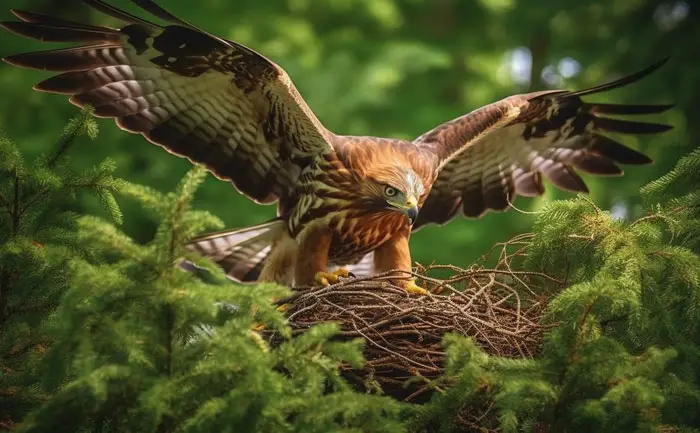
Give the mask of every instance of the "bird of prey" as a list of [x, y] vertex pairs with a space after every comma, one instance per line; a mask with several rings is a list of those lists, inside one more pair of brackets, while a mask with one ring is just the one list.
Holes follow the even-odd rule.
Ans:
[[[605, 115], [637, 115], [662, 112], [670, 105], [628, 105], [583, 102], [582, 97], [627, 85], [658, 69], [663, 61], [622, 79], [581, 91], [551, 90], [511, 96], [440, 125], [413, 140], [338, 135], [325, 128], [307, 105], [284, 70], [266, 57], [236, 42], [210, 34], [168, 12], [150, 0], [131, 0], [139, 7], [168, 24], [161, 25], [122, 10], [102, 0], [82, 0], [88, 5], [126, 24], [119, 29], [77, 23], [41, 13], [13, 10], [19, 21], [1, 23], [10, 32], [46, 42], [73, 42], [75, 47], [8, 56], [3, 60], [12, 65], [61, 73], [37, 84], [35, 90], [68, 95], [72, 104], [93, 106], [95, 116], [115, 119], [118, 126], [195, 163], [204, 165], [218, 178], [231, 182], [240, 193], [261, 204], [277, 203], [277, 218], [262, 225], [195, 238], [190, 247], [220, 264], [231, 278], [241, 282], [272, 281], [288, 285], [329, 284], [346, 275], [412, 269], [409, 235], [426, 224], [447, 222], [459, 213], [476, 218], [490, 210], [506, 210], [517, 195], [538, 196], [544, 193], [543, 178], [566, 191], [584, 192], [588, 189], [574, 169], [598, 175], [621, 175], [619, 164], [647, 164], [650, 158], [613, 140], [606, 133], [638, 134], [657, 133], [671, 129], [666, 125], [617, 119]], [[425, 294], [413, 279], [396, 279], [410, 293]]]

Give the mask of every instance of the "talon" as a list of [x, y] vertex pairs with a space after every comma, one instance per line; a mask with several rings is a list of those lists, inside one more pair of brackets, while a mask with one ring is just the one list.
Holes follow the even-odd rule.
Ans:
[[321, 285], [326, 286], [337, 283], [341, 278], [347, 278], [350, 274], [348, 270], [344, 268], [340, 268], [332, 272], [317, 272], [315, 275], [315, 281]]
[[252, 330], [250, 331], [249, 332], [249, 336], [258, 346], [263, 352], [268, 352], [269, 348], [267, 343], [263, 337], [257, 332], [253, 330]]
[[316, 283], [317, 283], [323, 286], [327, 286], [331, 284], [329, 282], [328, 280], [325, 275], [327, 275], [323, 272], [318, 272], [315, 276], [314, 278]]
[[345, 268], [340, 268], [336, 270], [333, 273], [339, 277], [346, 278], [350, 275], [350, 272]]
[[414, 294], [423, 296], [428, 295], [429, 292], [425, 289], [417, 285], [414, 280], [409, 280], [408, 282], [404, 283], [404, 289], [410, 294]]
[[[250, 330], [256, 332], [261, 332], [265, 330], [266, 329], [264, 324], [262, 323], [254, 323]], [[283, 304], [277, 307], [276, 306], [276, 310], [283, 313], [287, 311], [290, 308], [290, 304]], [[254, 316], [257, 309], [258, 308], [254, 308], [253, 314]]]

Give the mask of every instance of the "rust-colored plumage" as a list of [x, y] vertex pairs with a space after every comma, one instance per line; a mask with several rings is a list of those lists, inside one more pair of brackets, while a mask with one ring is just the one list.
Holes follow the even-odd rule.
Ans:
[[[670, 108], [666, 105], [628, 105], [585, 103], [581, 97], [629, 84], [656, 70], [663, 61], [615, 82], [577, 92], [555, 90], [512, 96], [440, 125], [412, 141], [337, 135], [327, 130], [310, 110], [283, 69], [256, 52], [240, 44], [211, 35], [170, 14], [150, 0], [132, 0], [140, 8], [169, 23], [165, 27], [130, 14], [101, 0], [82, 0], [94, 8], [128, 24], [120, 29], [85, 25], [38, 13], [12, 11], [21, 21], [1, 23], [4, 28], [16, 34], [44, 41], [77, 42], [78, 47], [9, 56], [3, 60], [17, 66], [61, 73], [34, 86], [36, 90], [69, 95], [72, 104], [93, 106], [96, 116], [114, 118], [122, 129], [139, 134], [170, 152], [206, 166], [218, 178], [230, 181], [239, 191], [259, 203], [278, 203], [278, 219], [258, 226], [196, 238], [191, 246], [219, 263], [233, 279], [244, 282], [262, 280], [301, 285], [332, 280], [336, 274], [326, 272], [335, 267], [347, 266], [357, 275], [399, 268], [410, 271], [411, 263], [408, 241], [411, 232], [428, 223], [445, 223], [461, 211], [467, 217], [477, 217], [489, 210], [505, 210], [517, 195], [536, 196], [543, 194], [543, 178], [568, 191], [587, 191], [586, 185], [573, 169], [601, 175], [621, 175], [619, 164], [646, 164], [649, 158], [612, 140], [605, 133], [642, 134], [666, 131], [670, 126], [609, 118], [604, 115], [630, 115], [656, 113]], [[420, 291], [411, 281], [405, 283], [408, 290]]]

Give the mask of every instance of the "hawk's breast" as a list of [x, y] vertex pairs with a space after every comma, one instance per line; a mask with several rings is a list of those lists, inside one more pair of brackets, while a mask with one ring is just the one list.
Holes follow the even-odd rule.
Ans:
[[336, 215], [330, 218], [329, 227], [332, 231], [333, 235], [329, 251], [329, 261], [338, 265], [350, 264], [359, 261], [363, 256], [379, 247], [393, 236], [408, 223], [406, 216], [400, 213], [392, 211], [377, 211], [361, 215]]

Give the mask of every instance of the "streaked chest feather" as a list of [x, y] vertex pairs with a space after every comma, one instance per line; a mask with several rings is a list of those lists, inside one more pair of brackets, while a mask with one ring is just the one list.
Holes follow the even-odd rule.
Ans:
[[337, 159], [330, 157], [306, 169], [299, 178], [297, 202], [287, 221], [289, 231], [292, 237], [302, 236], [306, 229], [311, 227], [324, 226], [330, 231], [332, 237], [328, 257], [331, 262], [339, 265], [353, 263], [380, 246], [408, 224], [408, 218], [401, 212], [385, 208], [363, 195], [360, 178]]
[[360, 259], [366, 254], [379, 247], [393, 236], [408, 223], [405, 216], [395, 212], [385, 211], [380, 211], [359, 216], [353, 216], [333, 217], [329, 218], [329, 227], [332, 231], [333, 236], [329, 252], [329, 260], [337, 264], [351, 263]]

